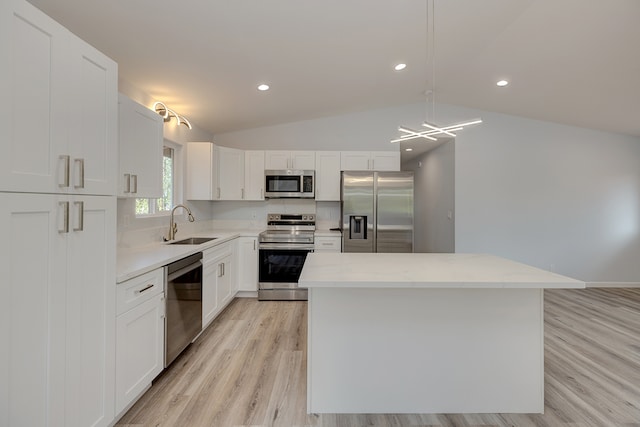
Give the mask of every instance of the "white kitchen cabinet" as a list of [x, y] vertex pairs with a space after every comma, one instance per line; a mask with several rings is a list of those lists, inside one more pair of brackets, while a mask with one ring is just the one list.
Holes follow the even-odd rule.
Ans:
[[233, 296], [231, 293], [233, 276], [233, 270], [234, 247], [232, 242], [228, 242], [204, 251], [202, 261], [203, 265], [202, 312], [203, 319], [202, 320], [203, 328], [206, 328], [217, 315], [230, 301]]
[[0, 290], [3, 296], [0, 300], [0, 352], [0, 425], [107, 426], [114, 418], [115, 382], [115, 274], [116, 198], [108, 197], [38, 194], [0, 193], [0, 221], [8, 230], [0, 244], [0, 269], [3, 273]]
[[163, 288], [164, 284], [164, 269], [160, 268], [117, 285], [117, 305], [118, 315], [116, 319], [116, 391], [115, 414], [120, 414], [130, 406], [132, 402], [151, 385], [152, 381], [164, 368], [164, 330], [165, 304]]
[[286, 151], [270, 150], [265, 152], [265, 169], [270, 170], [296, 169], [299, 170], [315, 170], [315, 151]]
[[400, 171], [400, 153], [396, 151], [376, 151], [372, 152], [364, 151], [343, 151], [341, 154], [341, 171], [361, 171], [365, 170], [378, 171]]
[[116, 195], [117, 136], [117, 64], [84, 42], [24, 0], [7, 0], [0, 3], [0, 59], [4, 65], [0, 69], [0, 92], [9, 96], [3, 102], [6, 108], [0, 116], [0, 148], [3, 154], [0, 158], [0, 191]]
[[342, 240], [340, 236], [314, 236], [314, 252], [322, 253], [323, 252], [341, 252], [341, 240]]
[[341, 170], [341, 153], [338, 151], [317, 151], [315, 157], [315, 201], [340, 201], [340, 194], [341, 178], [340, 174]]
[[265, 169], [265, 152], [260, 150], [249, 150], [244, 152], [245, 163], [244, 172], [244, 200], [264, 200], [264, 193], [265, 177], [264, 173]]
[[159, 114], [132, 100], [121, 93], [119, 99], [119, 176], [118, 197], [161, 198], [162, 194], [163, 119]]
[[238, 273], [238, 291], [257, 292], [258, 288], [258, 237], [240, 237], [238, 240], [238, 261], [236, 270]]
[[217, 146], [209, 142], [190, 142], [187, 146], [187, 200], [242, 200], [244, 193], [244, 152], [240, 150]]

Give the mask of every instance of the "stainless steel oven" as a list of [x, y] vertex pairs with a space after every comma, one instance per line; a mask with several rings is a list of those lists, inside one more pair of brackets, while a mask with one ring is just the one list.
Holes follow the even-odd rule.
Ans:
[[202, 253], [197, 253], [166, 266], [166, 288], [165, 345], [165, 367], [172, 363], [177, 357], [195, 338], [202, 331]]
[[308, 254], [314, 250], [315, 214], [268, 214], [268, 229], [259, 235], [259, 287], [258, 296], [259, 300], [307, 300], [307, 289], [298, 287], [298, 280]]

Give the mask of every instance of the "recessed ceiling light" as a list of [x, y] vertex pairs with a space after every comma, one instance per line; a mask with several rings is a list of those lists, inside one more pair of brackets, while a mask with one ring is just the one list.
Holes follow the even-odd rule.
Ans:
[[510, 83], [506, 80], [501, 80], [496, 83], [497, 86], [502, 87], [506, 86]]
[[406, 148], [405, 151], [410, 152], [414, 150], [411, 148]]
[[269, 85], [265, 84], [261, 84], [258, 86], [258, 90], [262, 91], [266, 91], [270, 89]]
[[393, 68], [397, 71], [400, 71], [406, 68], [407, 65], [404, 63], [399, 63]]

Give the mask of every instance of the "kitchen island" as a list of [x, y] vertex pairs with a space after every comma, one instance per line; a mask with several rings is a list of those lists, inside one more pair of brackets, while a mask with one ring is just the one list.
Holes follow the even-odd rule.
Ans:
[[582, 282], [492, 255], [458, 254], [313, 253], [308, 256], [299, 281], [300, 286], [309, 288], [308, 316], [307, 413], [542, 413], [544, 409], [544, 369], [543, 290], [549, 288], [585, 288]]

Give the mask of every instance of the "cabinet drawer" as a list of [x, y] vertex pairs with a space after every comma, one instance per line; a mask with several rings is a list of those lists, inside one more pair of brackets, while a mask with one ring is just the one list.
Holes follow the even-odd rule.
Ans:
[[327, 251], [328, 252], [341, 252], [341, 239], [338, 237], [315, 237], [314, 242], [314, 250], [317, 252]]
[[117, 315], [124, 313], [141, 303], [150, 299], [164, 291], [164, 268], [160, 268], [117, 285]]
[[206, 250], [203, 252], [203, 256], [202, 263], [206, 266], [210, 262], [214, 261], [233, 252], [233, 247], [231, 241], [214, 247]]

